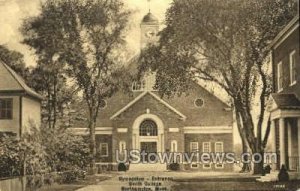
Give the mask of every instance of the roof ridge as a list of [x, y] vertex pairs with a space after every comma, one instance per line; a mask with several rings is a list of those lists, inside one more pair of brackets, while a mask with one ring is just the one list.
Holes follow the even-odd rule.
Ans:
[[12, 68], [2, 61], [0, 61], [6, 69], [11, 75], [24, 91], [30, 95], [35, 97], [39, 99], [43, 99], [43, 97], [39, 94], [36, 92], [26, 84], [24, 78], [22, 77], [13, 70]]

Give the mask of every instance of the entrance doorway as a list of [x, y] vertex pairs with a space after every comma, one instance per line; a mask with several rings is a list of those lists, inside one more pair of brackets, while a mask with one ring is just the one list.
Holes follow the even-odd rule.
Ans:
[[[145, 161], [141, 161], [144, 162], [149, 162], [149, 160], [154, 161], [155, 161], [156, 158], [153, 155], [148, 158], [148, 155], [152, 153], [156, 154], [157, 152], [157, 142], [141, 142], [141, 151], [142, 153], [146, 153], [145, 156]], [[141, 158], [142, 160], [144, 159], [142, 158]]]

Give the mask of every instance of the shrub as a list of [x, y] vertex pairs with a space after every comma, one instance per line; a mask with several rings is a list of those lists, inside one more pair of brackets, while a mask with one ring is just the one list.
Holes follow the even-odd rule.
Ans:
[[74, 170], [64, 171], [66, 172], [61, 172], [59, 173], [60, 177], [60, 183], [72, 183], [77, 181], [81, 179], [85, 179], [86, 173], [87, 172], [80, 169], [72, 169]]
[[282, 165], [278, 175], [278, 180], [281, 181], [288, 181], [289, 179], [289, 174], [288, 173], [285, 165]]
[[181, 170], [180, 169], [180, 167], [178, 163], [171, 163], [170, 166], [170, 170], [175, 171]]
[[118, 171], [126, 171], [127, 169], [126, 165], [123, 163], [119, 163], [118, 166]]

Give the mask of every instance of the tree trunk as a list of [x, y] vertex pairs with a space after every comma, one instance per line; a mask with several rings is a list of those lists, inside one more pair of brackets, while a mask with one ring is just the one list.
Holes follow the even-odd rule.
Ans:
[[91, 162], [90, 166], [91, 174], [96, 174], [96, 163], [95, 159], [96, 155], [96, 147], [95, 130], [95, 121], [94, 121], [92, 116], [91, 115], [89, 123], [90, 137], [90, 150]]
[[261, 157], [261, 159], [259, 163], [254, 163], [253, 172], [254, 175], [263, 175], [264, 173], [264, 151], [262, 150], [258, 152], [255, 153], [259, 153]]
[[[241, 171], [240, 172], [244, 173], [252, 171], [251, 170], [251, 163], [245, 163], [247, 162], [243, 163], [243, 166]], [[248, 153], [249, 151], [248, 146], [246, 140], [242, 139], [242, 152], [244, 153]], [[248, 161], [250, 160], [248, 155], [245, 155], [244, 157], [244, 161]]]
[[[241, 120], [241, 118], [239, 113], [236, 108], [235, 111], [235, 116], [240, 137], [242, 141], [242, 153], [247, 153], [249, 150], [245, 134], [245, 132], [242, 125]], [[243, 163], [243, 165], [241, 171], [240, 171], [241, 173], [248, 172], [251, 170], [251, 165], [248, 163]], [[244, 157], [244, 161], [248, 161], [248, 157], [246, 154]]]
[[56, 114], [57, 110], [57, 77], [55, 74], [53, 81], [53, 100], [52, 98], [53, 104], [53, 119], [52, 128], [54, 129], [56, 125], [57, 117], [57, 112]]

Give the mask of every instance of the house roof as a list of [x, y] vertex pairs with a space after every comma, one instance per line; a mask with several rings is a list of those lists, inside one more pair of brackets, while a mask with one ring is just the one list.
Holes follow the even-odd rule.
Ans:
[[1, 71], [0, 82], [0, 92], [20, 91], [40, 100], [44, 99], [43, 98], [43, 97], [32, 89], [25, 83], [24, 79], [20, 76], [12, 69], [7, 65], [4, 62], [0, 61], [0, 66], [2, 65], [3, 70]]
[[299, 27], [299, 12], [286, 26], [282, 29], [274, 39], [269, 46], [270, 49], [272, 49], [272, 48], [277, 46], [282, 43], [282, 42], [286, 37], [287, 35], [288, 37], [289, 32], [293, 32], [295, 30]]
[[142, 93], [130, 102], [125, 106], [118, 111], [110, 117], [111, 120], [115, 118], [120, 115], [120, 114], [124, 112], [134, 104], [137, 102], [146, 95], [149, 94], [161, 103], [167, 107], [172, 111], [178, 115], [179, 115], [182, 120], [186, 119], [186, 116], [173, 107], [165, 101], [162, 99], [157, 95], [150, 91], [145, 91]]
[[282, 109], [300, 109], [300, 101], [295, 94], [288, 94], [278, 93], [274, 93], [271, 95], [274, 101], [277, 106], [277, 108]]

